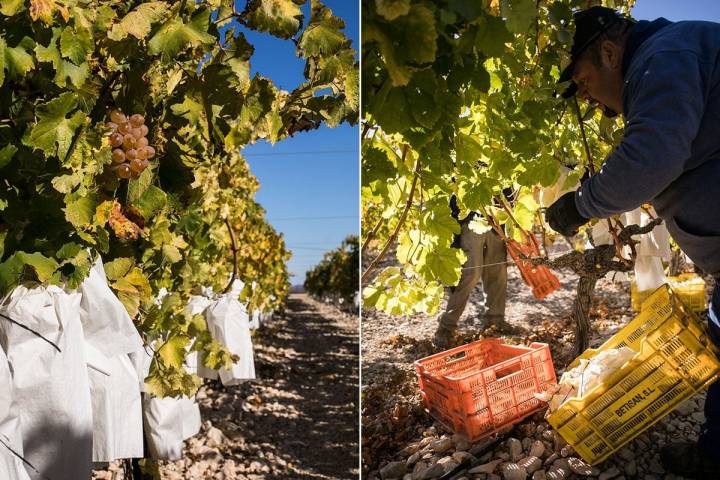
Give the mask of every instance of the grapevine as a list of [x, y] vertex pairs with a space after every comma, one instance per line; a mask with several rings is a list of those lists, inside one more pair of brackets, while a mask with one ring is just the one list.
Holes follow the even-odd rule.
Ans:
[[[302, 131], [356, 121], [358, 108], [358, 70], [355, 54], [343, 32], [344, 23], [318, 0], [312, 0], [309, 19], [302, 15], [303, 0], [251, 0], [238, 10], [217, 0], [195, 2], [80, 0], [59, 2], [32, 0], [0, 4], [0, 81], [3, 99], [0, 106], [0, 289], [5, 294], [22, 282], [61, 284], [74, 289], [85, 279], [97, 255], [102, 257], [109, 283], [129, 312], [147, 344], [156, 348], [146, 385], [151, 393], [159, 396], [194, 393], [200, 380], [183, 369], [186, 352], [204, 350], [208, 368], [219, 368], [234, 359], [213, 340], [202, 324], [182, 313], [189, 296], [202, 285], [223, 292], [233, 274], [247, 283], [242, 296], [252, 310], [270, 311], [281, 307], [290, 287], [285, 263], [290, 255], [281, 236], [265, 219], [263, 208], [253, 199], [259, 185], [239, 150], [262, 139], [274, 143]], [[243, 33], [244, 29], [258, 30], [288, 41], [305, 62], [305, 81], [291, 91], [281, 90], [261, 74], [249, 75], [254, 49]], [[158, 301], [159, 291], [171, 292]]]
[[[362, 179], [363, 251], [374, 259], [373, 249], [382, 253], [392, 244], [399, 264], [379, 271], [364, 270], [364, 304], [394, 315], [421, 313], [432, 315], [438, 311], [445, 287], [457, 285], [465, 258], [461, 250], [453, 247], [453, 238], [461, 229], [450, 213], [450, 198], [456, 196], [460, 219], [472, 212], [487, 212], [469, 225], [478, 234], [489, 230], [494, 222], [502, 226], [510, 239], [520, 240], [543, 220], [537, 190], [554, 185], [565, 167], [571, 169], [563, 185], [569, 187], [577, 183], [593, 159], [601, 159], [616, 145], [622, 132], [619, 124], [592, 108], [577, 109], [578, 116], [569, 114], [576, 108], [556, 94], [560, 68], [568, 63], [572, 31], [572, 11], [601, 3], [627, 14], [634, 2], [630, 0], [601, 2], [584, 0], [455, 2], [363, 0], [362, 91]], [[497, 199], [510, 189], [514, 200], [509, 212]]]
[[359, 277], [358, 272], [360, 255], [357, 235], [352, 235], [347, 237], [337, 249], [325, 253], [320, 263], [307, 273], [304, 287], [309, 293], [318, 298], [330, 298], [345, 304], [352, 304], [354, 297], [358, 290], [359, 284]]
[[[662, 223], [661, 219], [656, 218], [643, 227], [632, 225], [622, 228], [616, 237], [618, 243], [611, 245], [601, 245], [583, 252], [574, 251], [554, 259], [542, 258], [530, 259], [532, 263], [539, 265], [546, 265], [556, 269], [568, 269], [574, 272], [578, 277], [577, 293], [574, 304], [574, 311], [573, 315], [576, 323], [575, 346], [575, 354], [580, 355], [589, 347], [589, 313], [594, 289], [598, 280], [611, 272], [627, 272], [632, 270], [635, 257], [635, 246], [639, 242], [632, 237], [648, 233], [656, 226]], [[631, 261], [617, 255], [617, 250], [629, 246], [632, 252]]]

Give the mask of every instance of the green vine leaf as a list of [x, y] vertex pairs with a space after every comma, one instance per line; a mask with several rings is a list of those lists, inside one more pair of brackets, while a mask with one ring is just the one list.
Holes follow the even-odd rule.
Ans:
[[150, 53], [154, 55], [160, 54], [163, 59], [167, 61], [176, 57], [179, 52], [185, 49], [189, 45], [194, 47], [205, 44], [211, 44], [215, 42], [215, 38], [208, 33], [210, 10], [203, 9], [192, 15], [190, 22], [185, 23], [180, 19], [174, 19], [163, 25], [148, 43]]
[[151, 31], [152, 26], [161, 20], [165, 16], [168, 11], [168, 6], [167, 2], [159, 1], [141, 3], [118, 22], [112, 25], [111, 29], [108, 33], [108, 38], [115, 41], [120, 41], [130, 36], [132, 36], [139, 40], [145, 39]]
[[20, 45], [13, 47], [8, 47], [5, 39], [0, 36], [0, 86], [4, 83], [6, 72], [9, 78], [13, 79], [17, 79], [22, 77], [32, 70], [35, 66], [34, 58], [27, 50]]
[[44, 46], [38, 42], [35, 48], [36, 56], [39, 62], [48, 62], [53, 64], [56, 74], [53, 80], [59, 87], [66, 87], [68, 79], [72, 85], [79, 88], [83, 85], [89, 74], [89, 65], [86, 63], [76, 64], [70, 61], [63, 59], [60, 51], [58, 47], [58, 42], [62, 32], [60, 28], [53, 28], [53, 35], [48, 45]]
[[181, 367], [186, 354], [186, 349], [190, 343], [190, 338], [183, 336], [175, 336], [170, 338], [165, 342], [163, 344], [158, 351], [158, 355], [164, 360], [165, 365], [177, 368]]
[[76, 227], [80, 228], [92, 224], [97, 205], [97, 202], [94, 196], [80, 196], [76, 194], [70, 194], [65, 197], [66, 206], [63, 210], [67, 221]]
[[63, 57], [68, 59], [77, 65], [83, 64], [94, 49], [94, 43], [91, 30], [84, 28], [77, 28], [67, 27], [62, 30], [60, 38], [60, 50]]
[[33, 253], [29, 253], [22, 251], [17, 251], [0, 264], [0, 286], [4, 291], [8, 291], [18, 285], [24, 280], [32, 279], [33, 273], [38, 282], [44, 282], [50, 279], [59, 266], [58, 262], [37, 252]]
[[3, 147], [0, 151], [0, 169], [3, 168], [10, 163], [10, 162], [14, 157], [15, 153], [17, 153], [18, 149], [15, 145], [9, 144]]
[[66, 156], [70, 147], [74, 134], [86, 118], [84, 113], [76, 110], [78, 103], [77, 96], [70, 92], [66, 92], [46, 103], [38, 106], [36, 111], [37, 121], [23, 140], [24, 145], [38, 149], [44, 152], [46, 156], [57, 156], [62, 159]]
[[535, 0], [501, 0], [501, 10], [503, 17], [505, 17], [508, 30], [514, 33], [525, 33], [529, 30], [533, 23], [537, 14], [536, 9], [537, 5]]
[[402, 86], [407, 85], [414, 69], [410, 65], [421, 65], [433, 62], [436, 58], [437, 46], [437, 33], [434, 16], [431, 9], [423, 5], [413, 5], [408, 14], [397, 18], [392, 25], [367, 21], [363, 23], [363, 45], [376, 42], [380, 51], [385, 59], [389, 74], [395, 86]]
[[394, 20], [398, 17], [409, 14], [410, 9], [410, 0], [376, 0], [376, 6], [378, 14], [390, 21]]
[[6, 16], [11, 17], [25, 10], [25, 0], [0, 0], [0, 13]]
[[310, 21], [307, 27], [300, 38], [298, 46], [304, 58], [322, 55], [333, 55], [343, 48], [347, 48], [351, 42], [340, 32], [345, 26], [343, 20], [333, 15], [331, 10], [319, 3], [313, 2]]
[[167, 194], [162, 190], [154, 185], [150, 185], [139, 198], [135, 204], [143, 218], [147, 220], [164, 208], [167, 202]]
[[275, 36], [285, 39], [289, 39], [295, 35], [301, 27], [303, 19], [303, 15], [299, 6], [292, 0], [249, 0], [243, 15], [247, 20], [248, 26], [259, 31], [268, 32]]

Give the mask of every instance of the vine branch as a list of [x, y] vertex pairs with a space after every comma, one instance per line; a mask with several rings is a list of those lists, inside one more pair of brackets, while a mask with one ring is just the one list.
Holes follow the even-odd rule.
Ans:
[[[632, 264], [623, 259], [619, 261], [613, 260], [616, 254], [615, 245], [601, 245], [583, 252], [573, 251], [560, 257], [551, 260], [547, 258], [539, 258], [529, 259], [534, 265], [544, 265], [556, 270], [563, 269], [568, 269], [581, 277], [601, 278], [611, 271], [627, 272], [632, 268]], [[644, 226], [632, 225], [623, 228], [617, 237], [620, 244], [634, 247], [638, 242], [631, 237], [648, 233], [656, 226], [662, 223], [662, 219], [656, 218]]]
[[595, 175], [595, 169], [592, 157], [586, 135], [583, 117], [581, 113], [578, 101], [576, 96], [573, 96], [573, 102], [581, 133], [582, 140], [590, 174], [591, 175]]
[[233, 272], [230, 280], [223, 292], [224, 293], [228, 293], [237, 277], [238, 271], [237, 246], [235, 235], [231, 225], [228, 219], [225, 219], [225, 224], [228, 230], [230, 236], [231, 242], [231, 247], [233, 255]]
[[[599, 279], [612, 271], [619, 272], [626, 272], [632, 269], [633, 263], [624, 259], [619, 261], [615, 260], [616, 252], [615, 245], [601, 245], [583, 252], [573, 251], [556, 259], [540, 258], [529, 259], [534, 265], [543, 265], [555, 269], [570, 269], [579, 276], [573, 308], [573, 316], [576, 324], [575, 337], [575, 354], [579, 355], [588, 347], [590, 326], [589, 319], [589, 314], [592, 302], [592, 294]], [[638, 241], [632, 239], [632, 235], [639, 235], [647, 233], [663, 221], [656, 219], [642, 227], [635, 225], [624, 227], [617, 236], [619, 244], [630, 246], [633, 251]]]
[[365, 139], [366, 136], [371, 127], [368, 121], [363, 124], [363, 128], [360, 139]]
[[[414, 170], [413, 180], [406, 204], [397, 225], [388, 239], [380, 253], [375, 257], [361, 277], [361, 282], [366, 282], [371, 272], [376, 268], [378, 264], [386, 254], [397, 237], [411, 207], [418, 179], [421, 164], [420, 160], [420, 156], [418, 156]], [[408, 150], [408, 146], [404, 144], [402, 158], [404, 162]]]
[[[588, 168], [591, 176], [595, 174], [595, 169], [592, 156], [590, 150], [585, 131], [584, 120], [580, 110], [579, 104], [576, 96], [573, 96], [573, 102], [579, 125], [583, 144], [588, 164]], [[618, 235], [617, 226], [613, 224], [610, 218], [607, 218], [606, 221], [616, 249], [616, 256], [629, 266], [632, 266], [632, 261], [624, 258], [622, 254], [622, 245]]]
[[384, 219], [381, 217], [373, 228], [369, 233], [367, 237], [363, 243], [361, 247], [361, 256], [364, 254], [370, 242], [373, 240], [383, 223]]
[[493, 216], [486, 210], [484, 206], [480, 205], [481, 212], [491, 227], [505, 243], [509, 243], [509, 239], [505, 233], [502, 228], [497, 222]]

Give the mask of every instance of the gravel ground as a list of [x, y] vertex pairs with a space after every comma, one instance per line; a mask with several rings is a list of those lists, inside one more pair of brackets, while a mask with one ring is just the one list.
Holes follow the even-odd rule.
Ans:
[[[471, 444], [448, 431], [425, 412], [421, 404], [412, 362], [437, 351], [429, 341], [437, 325], [436, 318], [420, 315], [404, 318], [391, 317], [367, 307], [362, 313], [362, 434], [363, 478], [417, 480], [442, 478], [489, 480], [512, 479], [554, 480], [583, 478], [600, 479], [633, 479], [654, 480], [683, 478], [665, 473], [659, 459], [659, 448], [669, 441], [696, 441], [703, 419], [704, 393], [695, 396], [607, 460], [594, 468], [585, 464], [543, 418], [543, 411], [518, 424], [496, 445], [489, 444], [489, 439]], [[574, 325], [571, 321], [572, 302], [575, 295], [576, 277], [568, 274], [557, 274], [562, 288], [543, 301], [536, 301], [522, 281], [516, 268], [510, 266], [506, 319], [518, 329], [513, 335], [503, 335], [491, 330], [482, 331], [473, 323], [483, 310], [481, 287], [476, 289], [461, 320], [458, 345], [489, 336], [505, 338], [507, 342], [525, 344], [534, 341], [549, 342], [558, 378], [572, 358]], [[627, 280], [615, 282], [603, 279], [597, 285], [591, 310], [591, 346], [599, 345], [625, 325], [635, 314], [630, 308], [629, 284]], [[472, 467], [449, 475], [463, 460], [470, 460]]]
[[[197, 394], [203, 421], [202, 431], [185, 442], [183, 459], [173, 462], [159, 462], [163, 480], [300, 479], [354, 479], [359, 477], [358, 432], [358, 318], [316, 301], [307, 295], [295, 294], [290, 297], [285, 316], [277, 316], [257, 331], [254, 338], [257, 380], [226, 388], [214, 382], [207, 383]], [[124, 477], [120, 464], [113, 464], [108, 470], [95, 472], [95, 479], [119, 480]]]

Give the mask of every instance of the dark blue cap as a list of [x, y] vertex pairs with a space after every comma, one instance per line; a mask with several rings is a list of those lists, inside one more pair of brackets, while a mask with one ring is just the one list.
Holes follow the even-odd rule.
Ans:
[[576, 63], [579, 57], [587, 50], [589, 46], [611, 27], [623, 21], [623, 17], [619, 15], [616, 11], [609, 8], [597, 6], [574, 13], [573, 18], [576, 27], [571, 50], [571, 62], [563, 71], [557, 83], [564, 83], [570, 81], [571, 83], [562, 94], [562, 98], [568, 98], [574, 95], [577, 91], [577, 86], [571, 80]]

